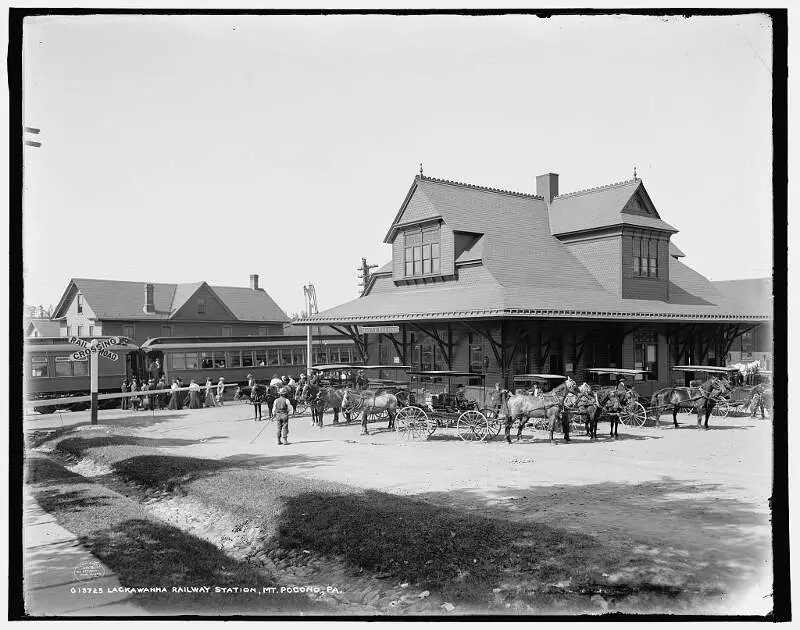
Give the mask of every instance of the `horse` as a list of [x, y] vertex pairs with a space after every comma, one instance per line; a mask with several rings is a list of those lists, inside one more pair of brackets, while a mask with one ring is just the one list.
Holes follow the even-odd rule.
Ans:
[[550, 392], [537, 397], [527, 394], [515, 394], [507, 399], [508, 414], [505, 425], [506, 440], [510, 443], [510, 429], [514, 422], [518, 420], [517, 442], [519, 441], [524, 427], [528, 419], [534, 417], [543, 417], [548, 419], [550, 424], [550, 440], [552, 444], [556, 422], [561, 419], [565, 443], [569, 441], [569, 409], [564, 405], [566, 397], [570, 393], [576, 394], [578, 390], [574, 381], [569, 377], [566, 382], [555, 388]]
[[705, 413], [704, 429], [708, 429], [708, 420], [719, 396], [726, 394], [731, 390], [727, 380], [713, 377], [699, 385], [699, 395], [693, 397], [691, 388], [683, 387], [670, 387], [656, 391], [651, 397], [651, 406], [658, 422], [663, 408], [672, 408], [674, 428], [678, 428], [677, 415], [678, 409], [694, 409], [697, 413], [697, 423], [699, 427], [702, 421], [701, 416]]
[[312, 413], [312, 426], [322, 427], [324, 422], [324, 413], [326, 409], [332, 409], [334, 414], [333, 423], [335, 424], [339, 423], [339, 414], [343, 406], [342, 401], [343, 395], [341, 391], [331, 387], [323, 387], [309, 382], [304, 388], [302, 394], [303, 398], [307, 401]]
[[344, 390], [341, 404], [343, 408], [355, 407], [361, 410], [361, 424], [362, 430], [361, 435], [368, 435], [367, 420], [367, 415], [377, 410], [380, 411], [386, 410], [389, 416], [388, 430], [394, 429], [395, 419], [397, 413], [398, 401], [395, 395], [385, 391], [376, 392], [371, 390], [362, 390], [356, 391], [348, 389]]
[[610, 425], [610, 437], [618, 438], [619, 415], [618, 414], [621, 404], [617, 390], [612, 388], [606, 388], [595, 392], [584, 382], [579, 389], [579, 393], [573, 404], [578, 414], [584, 417], [584, 422], [587, 435], [593, 440], [597, 438], [597, 425], [601, 418], [608, 418]]
[[246, 401], [253, 405], [254, 413], [254, 421], [262, 420], [262, 404], [267, 402], [267, 415], [270, 416], [272, 404], [277, 396], [275, 392], [270, 388], [265, 385], [256, 383], [252, 386], [237, 386], [234, 396], [234, 400], [239, 400]]

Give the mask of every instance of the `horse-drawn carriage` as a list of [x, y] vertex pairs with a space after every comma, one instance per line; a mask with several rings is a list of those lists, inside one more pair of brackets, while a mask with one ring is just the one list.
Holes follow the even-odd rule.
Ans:
[[[347, 399], [347, 404], [343, 411], [349, 422], [362, 414], [366, 405], [368, 423], [389, 419], [389, 410], [385, 407], [374, 407], [368, 401], [375, 401], [375, 396], [386, 393], [394, 395], [397, 400], [397, 405], [399, 409], [410, 403], [410, 385], [407, 372], [412, 366], [395, 364], [387, 365], [371, 365], [357, 366], [356, 369], [363, 374], [364, 387], [359, 387], [357, 382], [347, 387], [351, 390]], [[367, 390], [369, 395], [363, 395], [359, 392], [363, 389]]]
[[[727, 382], [732, 383], [739, 372], [738, 367], [707, 366], [699, 365], [679, 365], [673, 367], [673, 371], [684, 374], [684, 381], [692, 399], [699, 399], [703, 397], [699, 387], [709, 377], [725, 378]], [[752, 399], [752, 387], [735, 386], [724, 393], [720, 392], [712, 397], [713, 405], [711, 412], [714, 416], [724, 418], [746, 410]], [[694, 407], [686, 406], [678, 410], [690, 413], [695, 411]], [[694, 378], [701, 375], [703, 378]]]
[[[567, 382], [568, 376], [557, 374], [518, 374], [513, 377], [514, 391], [515, 394], [527, 394], [537, 396], [548, 393], [559, 386]], [[533, 429], [543, 431], [549, 431], [551, 427], [551, 423], [545, 415], [531, 417], [524, 426], [532, 426]], [[569, 405], [565, 401], [565, 406]]]
[[[644, 426], [648, 418], [648, 413], [646, 408], [641, 402], [634, 385], [622, 394], [618, 411], [613, 412], [624, 426], [636, 428]], [[603, 375], [608, 375], [609, 379], [620, 376], [631, 377], [634, 384], [637, 377], [643, 377], [650, 372], [646, 370], [609, 367], [604, 368], [590, 368], [587, 372], [597, 375], [601, 380]], [[591, 389], [596, 390], [603, 389], [601, 384], [594, 384]]]
[[[467, 441], [483, 441], [492, 439], [499, 434], [501, 427], [500, 420], [494, 410], [482, 405], [486, 398], [485, 375], [480, 373], [452, 371], [418, 371], [409, 373], [411, 380], [409, 399], [415, 401], [397, 410], [395, 429], [399, 437], [409, 440], [427, 439], [438, 429], [454, 430], [461, 439]], [[481, 397], [480, 402], [467, 396], [467, 385], [474, 393], [476, 386], [468, 383], [480, 380]]]

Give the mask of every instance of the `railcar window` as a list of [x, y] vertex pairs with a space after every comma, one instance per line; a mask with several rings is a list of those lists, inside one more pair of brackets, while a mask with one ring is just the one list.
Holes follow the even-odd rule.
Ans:
[[169, 355], [170, 359], [171, 370], [186, 370], [186, 364], [185, 357], [183, 353], [172, 353]]
[[253, 350], [242, 350], [242, 367], [254, 367], [253, 354]]
[[228, 367], [233, 368], [237, 368], [241, 367], [241, 351], [229, 351], [228, 355], [229, 355]]
[[186, 369], [193, 370], [198, 368], [198, 353], [194, 352], [191, 353], [187, 352], [185, 356]]
[[305, 363], [305, 353], [302, 349], [296, 348], [292, 350], [293, 362], [294, 365], [301, 365]]
[[81, 361], [73, 361], [73, 376], [88, 376], [89, 372], [89, 364], [88, 359], [85, 359]]
[[201, 352], [200, 355], [201, 369], [213, 369], [213, 353], [209, 352]]
[[55, 367], [56, 377], [68, 377], [73, 375], [72, 368], [72, 362], [69, 356], [60, 356], [55, 358]]
[[214, 368], [221, 369], [225, 369], [227, 364], [226, 363], [226, 353], [222, 352], [214, 352]]
[[47, 357], [31, 357], [31, 377], [38, 378], [46, 378], [49, 376], [48, 363]]
[[267, 354], [265, 349], [260, 349], [255, 351], [255, 361], [258, 366], [265, 366], [267, 363]]
[[273, 366], [279, 365], [278, 349], [273, 348], [268, 348], [268, 365]]
[[280, 357], [281, 365], [291, 365], [292, 363], [291, 349], [287, 348], [280, 348]]

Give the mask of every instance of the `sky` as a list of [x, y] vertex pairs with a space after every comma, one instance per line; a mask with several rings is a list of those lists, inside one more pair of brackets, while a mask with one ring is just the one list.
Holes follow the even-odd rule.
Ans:
[[631, 179], [635, 167], [662, 218], [680, 231], [672, 240], [685, 252], [684, 262], [712, 280], [764, 277], [772, 274], [771, 24], [766, 16], [703, 17], [567, 16], [539, 19], [533, 16], [51, 16], [26, 19], [23, 46], [23, 124], [41, 129], [41, 148], [26, 148], [23, 208], [24, 303], [56, 305], [71, 277], [246, 286], [252, 273], [288, 314], [304, 309], [303, 284], [314, 283], [321, 311], [357, 297], [360, 257], [382, 266], [392, 253], [383, 239], [422, 163], [427, 176], [533, 193], [537, 174], [559, 172], [562, 193]]

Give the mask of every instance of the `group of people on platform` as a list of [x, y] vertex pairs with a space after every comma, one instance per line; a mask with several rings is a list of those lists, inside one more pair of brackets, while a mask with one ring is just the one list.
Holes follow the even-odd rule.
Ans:
[[[224, 377], [220, 377], [215, 386], [209, 376], [203, 388], [193, 378], [186, 391], [186, 386], [181, 378], [174, 378], [168, 387], [163, 375], [157, 379], [151, 377], [146, 381], [142, 380], [141, 386], [136, 378], [123, 379], [121, 385], [121, 392], [134, 394], [121, 398], [121, 409], [125, 410], [140, 411], [165, 409], [176, 410], [186, 408], [193, 409], [223, 405], [224, 400], [223, 396], [226, 385]], [[151, 391], [159, 391], [160, 393], [148, 393]], [[170, 390], [169, 394], [163, 390]]]

